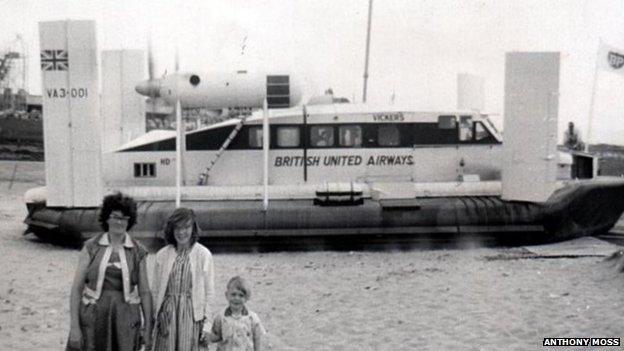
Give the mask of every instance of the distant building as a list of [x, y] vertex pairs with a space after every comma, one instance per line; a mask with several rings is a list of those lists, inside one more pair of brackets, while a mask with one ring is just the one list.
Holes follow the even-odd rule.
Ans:
[[617, 176], [621, 177], [624, 176], [624, 146], [607, 144], [596, 144], [594, 145], [589, 145], [589, 152], [599, 157], [599, 174], [605, 176]]
[[40, 95], [34, 95], [28, 94], [26, 97], [26, 110], [27, 112], [31, 112], [34, 110], [38, 110], [40, 113], [42, 110], [42, 96]]
[[11, 88], [5, 88], [0, 97], [0, 111], [17, 112], [31, 112], [36, 109], [40, 114], [42, 110], [42, 95], [34, 95], [28, 94], [25, 90], [21, 89], [14, 93]]

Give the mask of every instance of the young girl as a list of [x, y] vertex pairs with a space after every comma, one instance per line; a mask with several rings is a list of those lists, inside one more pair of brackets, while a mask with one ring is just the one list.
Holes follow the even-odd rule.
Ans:
[[211, 332], [205, 333], [202, 338], [204, 342], [218, 342], [217, 351], [261, 351], [261, 337], [266, 332], [261, 323], [257, 314], [249, 310], [245, 305], [251, 296], [251, 291], [244, 279], [236, 275], [228, 282], [225, 296], [230, 305], [222, 312], [216, 315], [213, 324]]
[[164, 232], [168, 245], [158, 252], [155, 260], [154, 291], [156, 320], [154, 330], [154, 351], [197, 351], [199, 347], [199, 340], [204, 327], [208, 332], [208, 325], [204, 326], [204, 320], [212, 317], [210, 309], [214, 288], [214, 272], [212, 255], [209, 250], [198, 242], [200, 230], [194, 213], [191, 209], [177, 208], [168, 219]]

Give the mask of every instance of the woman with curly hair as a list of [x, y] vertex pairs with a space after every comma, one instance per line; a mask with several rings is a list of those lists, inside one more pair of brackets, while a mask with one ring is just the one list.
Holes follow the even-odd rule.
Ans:
[[154, 351], [193, 351], [198, 350], [200, 346], [199, 341], [202, 333], [210, 331], [210, 326], [206, 321], [213, 320], [210, 309], [214, 294], [214, 272], [212, 255], [208, 249], [197, 242], [200, 230], [194, 212], [190, 209], [178, 207], [168, 219], [164, 230], [165, 238], [168, 244], [157, 253], [156, 257], [153, 290], [155, 301]]
[[104, 351], [137, 351], [140, 347], [142, 318], [145, 322], [143, 337], [148, 350], [151, 344], [149, 332], [151, 328], [152, 312], [152, 299], [148, 284], [146, 262], [147, 251], [127, 233], [136, 222], [137, 206], [133, 199], [120, 193], [115, 193], [104, 198], [99, 218], [103, 232], [87, 241], [80, 253], [79, 260], [72, 286], [70, 301], [70, 333], [66, 350]]

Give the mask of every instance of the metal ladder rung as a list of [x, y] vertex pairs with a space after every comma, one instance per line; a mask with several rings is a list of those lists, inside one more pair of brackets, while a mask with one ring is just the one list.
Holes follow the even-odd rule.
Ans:
[[248, 116], [249, 115], [244, 115], [239, 121], [239, 122], [226, 139], [211, 162], [209, 166], [207, 166], [205, 171], [200, 174], [200, 178], [198, 184], [199, 185], [206, 185], [208, 178], [209, 173], [218, 160], [241, 129]]

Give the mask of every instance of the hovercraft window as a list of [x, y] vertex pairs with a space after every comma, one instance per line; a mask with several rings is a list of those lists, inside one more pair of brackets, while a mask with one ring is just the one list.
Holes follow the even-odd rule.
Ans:
[[456, 127], [457, 122], [456, 120], [456, 116], [450, 115], [443, 115], [438, 117], [438, 128], [441, 129], [455, 129]]
[[475, 122], [474, 131], [474, 140], [477, 141], [483, 140], [488, 138], [490, 135], [487, 129], [483, 126], [482, 122]]
[[362, 143], [362, 131], [360, 126], [339, 126], [339, 145], [346, 147], [361, 147]]
[[400, 135], [397, 125], [381, 125], [378, 130], [378, 142], [379, 146], [398, 146], [400, 143]]
[[252, 148], [262, 148], [263, 146], [263, 132], [262, 127], [257, 127], [253, 126], [255, 127], [251, 127], [248, 129], [249, 135], [248, 141], [249, 143], [249, 147]]
[[457, 126], [457, 117], [453, 116], [438, 116], [438, 128], [443, 129], [455, 129]]
[[334, 128], [331, 126], [314, 126], [310, 128], [311, 133], [310, 134], [310, 143], [312, 147], [330, 147], [334, 145]]
[[134, 163], [134, 177], [137, 178], [151, 178], [156, 177], [156, 164], [154, 163]]
[[460, 116], [460, 122], [459, 137], [460, 141], [472, 141], [473, 137], [473, 129], [472, 116]]
[[300, 134], [299, 127], [293, 126], [281, 126], [277, 128], [277, 147], [298, 147], [300, 144]]

